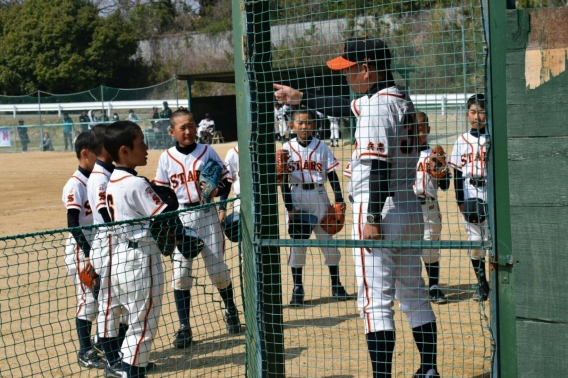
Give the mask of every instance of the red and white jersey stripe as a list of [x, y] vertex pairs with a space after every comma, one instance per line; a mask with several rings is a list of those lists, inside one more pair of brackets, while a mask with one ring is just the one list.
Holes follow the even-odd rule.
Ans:
[[327, 174], [339, 166], [339, 163], [328, 146], [322, 141], [314, 137], [308, 145], [304, 147], [298, 141], [296, 137], [284, 144], [283, 149], [288, 151], [290, 156], [288, 163], [289, 167], [291, 184], [306, 183], [324, 184], [327, 180]]
[[227, 178], [230, 183], [233, 180], [228, 170], [215, 150], [207, 145], [201, 144], [197, 144], [195, 150], [189, 154], [184, 154], [178, 151], [175, 146], [162, 153], [159, 160], [155, 181], [156, 184], [172, 188], [175, 192], [180, 204], [191, 203], [198, 203], [202, 202], [199, 186], [199, 178], [202, 168], [211, 160], [216, 162], [223, 168], [221, 180]]

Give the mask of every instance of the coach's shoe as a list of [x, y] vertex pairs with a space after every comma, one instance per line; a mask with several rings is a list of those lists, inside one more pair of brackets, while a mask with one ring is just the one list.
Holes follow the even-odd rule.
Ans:
[[153, 362], [148, 362], [147, 366], [145, 368], [144, 372], [151, 372], [155, 370], [156, 368], [156, 364]]
[[447, 299], [445, 295], [438, 287], [434, 287], [429, 290], [429, 300], [434, 303], [439, 304], [443, 304], [447, 303]]
[[241, 332], [241, 326], [238, 312], [235, 308], [232, 312], [229, 309], [225, 310], [224, 318], [226, 323], [227, 331], [232, 334], [236, 334]]
[[478, 291], [473, 295], [473, 300], [477, 302], [483, 302], [488, 300], [490, 289], [488, 282], [483, 282], [480, 286]]
[[87, 368], [103, 369], [106, 365], [106, 361], [103, 360], [99, 355], [96, 350], [91, 348], [87, 351], [83, 353], [78, 353], [78, 362], [80, 366]]
[[120, 361], [113, 365], [112, 366], [106, 365], [104, 371], [104, 377], [117, 378], [122, 378], [122, 372], [123, 374], [122, 365], [122, 361], [118, 360]]
[[293, 290], [292, 299], [291, 297], [290, 304], [292, 306], [300, 306], [304, 304], [304, 290], [302, 286], [295, 286]]
[[422, 372], [422, 369], [419, 369], [415, 374], [413, 377], [414, 378], [440, 378], [440, 376], [436, 370], [437, 369], [429, 369], [426, 373]]
[[347, 293], [343, 286], [341, 285], [337, 285], [339, 286], [332, 286], [332, 297], [333, 297], [340, 301], [344, 301], [349, 300], [354, 298], [354, 297]]
[[185, 348], [191, 345], [192, 343], [192, 333], [191, 329], [189, 325], [183, 325], [175, 334], [175, 338], [171, 345], [175, 346], [177, 348]]

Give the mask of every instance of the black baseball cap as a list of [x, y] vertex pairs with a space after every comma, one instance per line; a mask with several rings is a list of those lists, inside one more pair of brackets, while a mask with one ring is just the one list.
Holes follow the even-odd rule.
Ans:
[[377, 38], [364, 36], [365, 37], [359, 37], [347, 39], [343, 47], [343, 53], [341, 56], [327, 62], [327, 66], [333, 70], [342, 70], [360, 63], [371, 63], [377, 66], [377, 68], [382, 68], [386, 69], [390, 68], [391, 58], [390, 50], [385, 42]]

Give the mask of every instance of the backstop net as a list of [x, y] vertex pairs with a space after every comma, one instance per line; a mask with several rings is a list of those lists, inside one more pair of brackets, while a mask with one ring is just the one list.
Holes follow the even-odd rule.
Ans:
[[[245, 256], [245, 270], [255, 262], [263, 287], [257, 289], [259, 339], [264, 340], [264, 362], [254, 375], [269, 374], [304, 377], [372, 376], [391, 369], [393, 376], [426, 376], [427, 370], [436, 370], [441, 376], [480, 377], [491, 372], [494, 343], [490, 326], [488, 266], [485, 255], [490, 251], [491, 232], [486, 215], [491, 212], [488, 166], [490, 132], [485, 115], [485, 42], [483, 1], [326, 1], [322, 2], [274, 1], [245, 3], [242, 26], [243, 57], [248, 101], [241, 104], [243, 136], [249, 136], [250, 144], [240, 144], [250, 154], [253, 226], [250, 231], [255, 253]], [[370, 182], [380, 169], [386, 169], [388, 197], [382, 210], [382, 241], [365, 240], [376, 228], [367, 228], [369, 204], [375, 197]], [[366, 337], [377, 338], [381, 349], [393, 337], [397, 329], [391, 368], [373, 367]], [[330, 204], [345, 203], [345, 227], [333, 236], [322, 227]], [[431, 361], [433, 338], [423, 327], [430, 329], [434, 312], [437, 331], [436, 361]], [[390, 66], [385, 60], [384, 47], [377, 53], [373, 38], [384, 40], [391, 54]], [[283, 184], [278, 181], [278, 160], [285, 149]], [[385, 351], [375, 353], [378, 363], [391, 357]], [[407, 112], [417, 116], [416, 122], [403, 117]], [[374, 209], [378, 224], [381, 210]], [[343, 61], [327, 62], [342, 55]]]

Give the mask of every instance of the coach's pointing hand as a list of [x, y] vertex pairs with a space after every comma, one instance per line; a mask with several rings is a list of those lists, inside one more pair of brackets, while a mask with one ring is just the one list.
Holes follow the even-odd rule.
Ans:
[[299, 105], [303, 97], [303, 93], [299, 91], [288, 86], [283, 85], [279, 84], [274, 84], [274, 87], [276, 90], [274, 95], [278, 103], [292, 105]]

